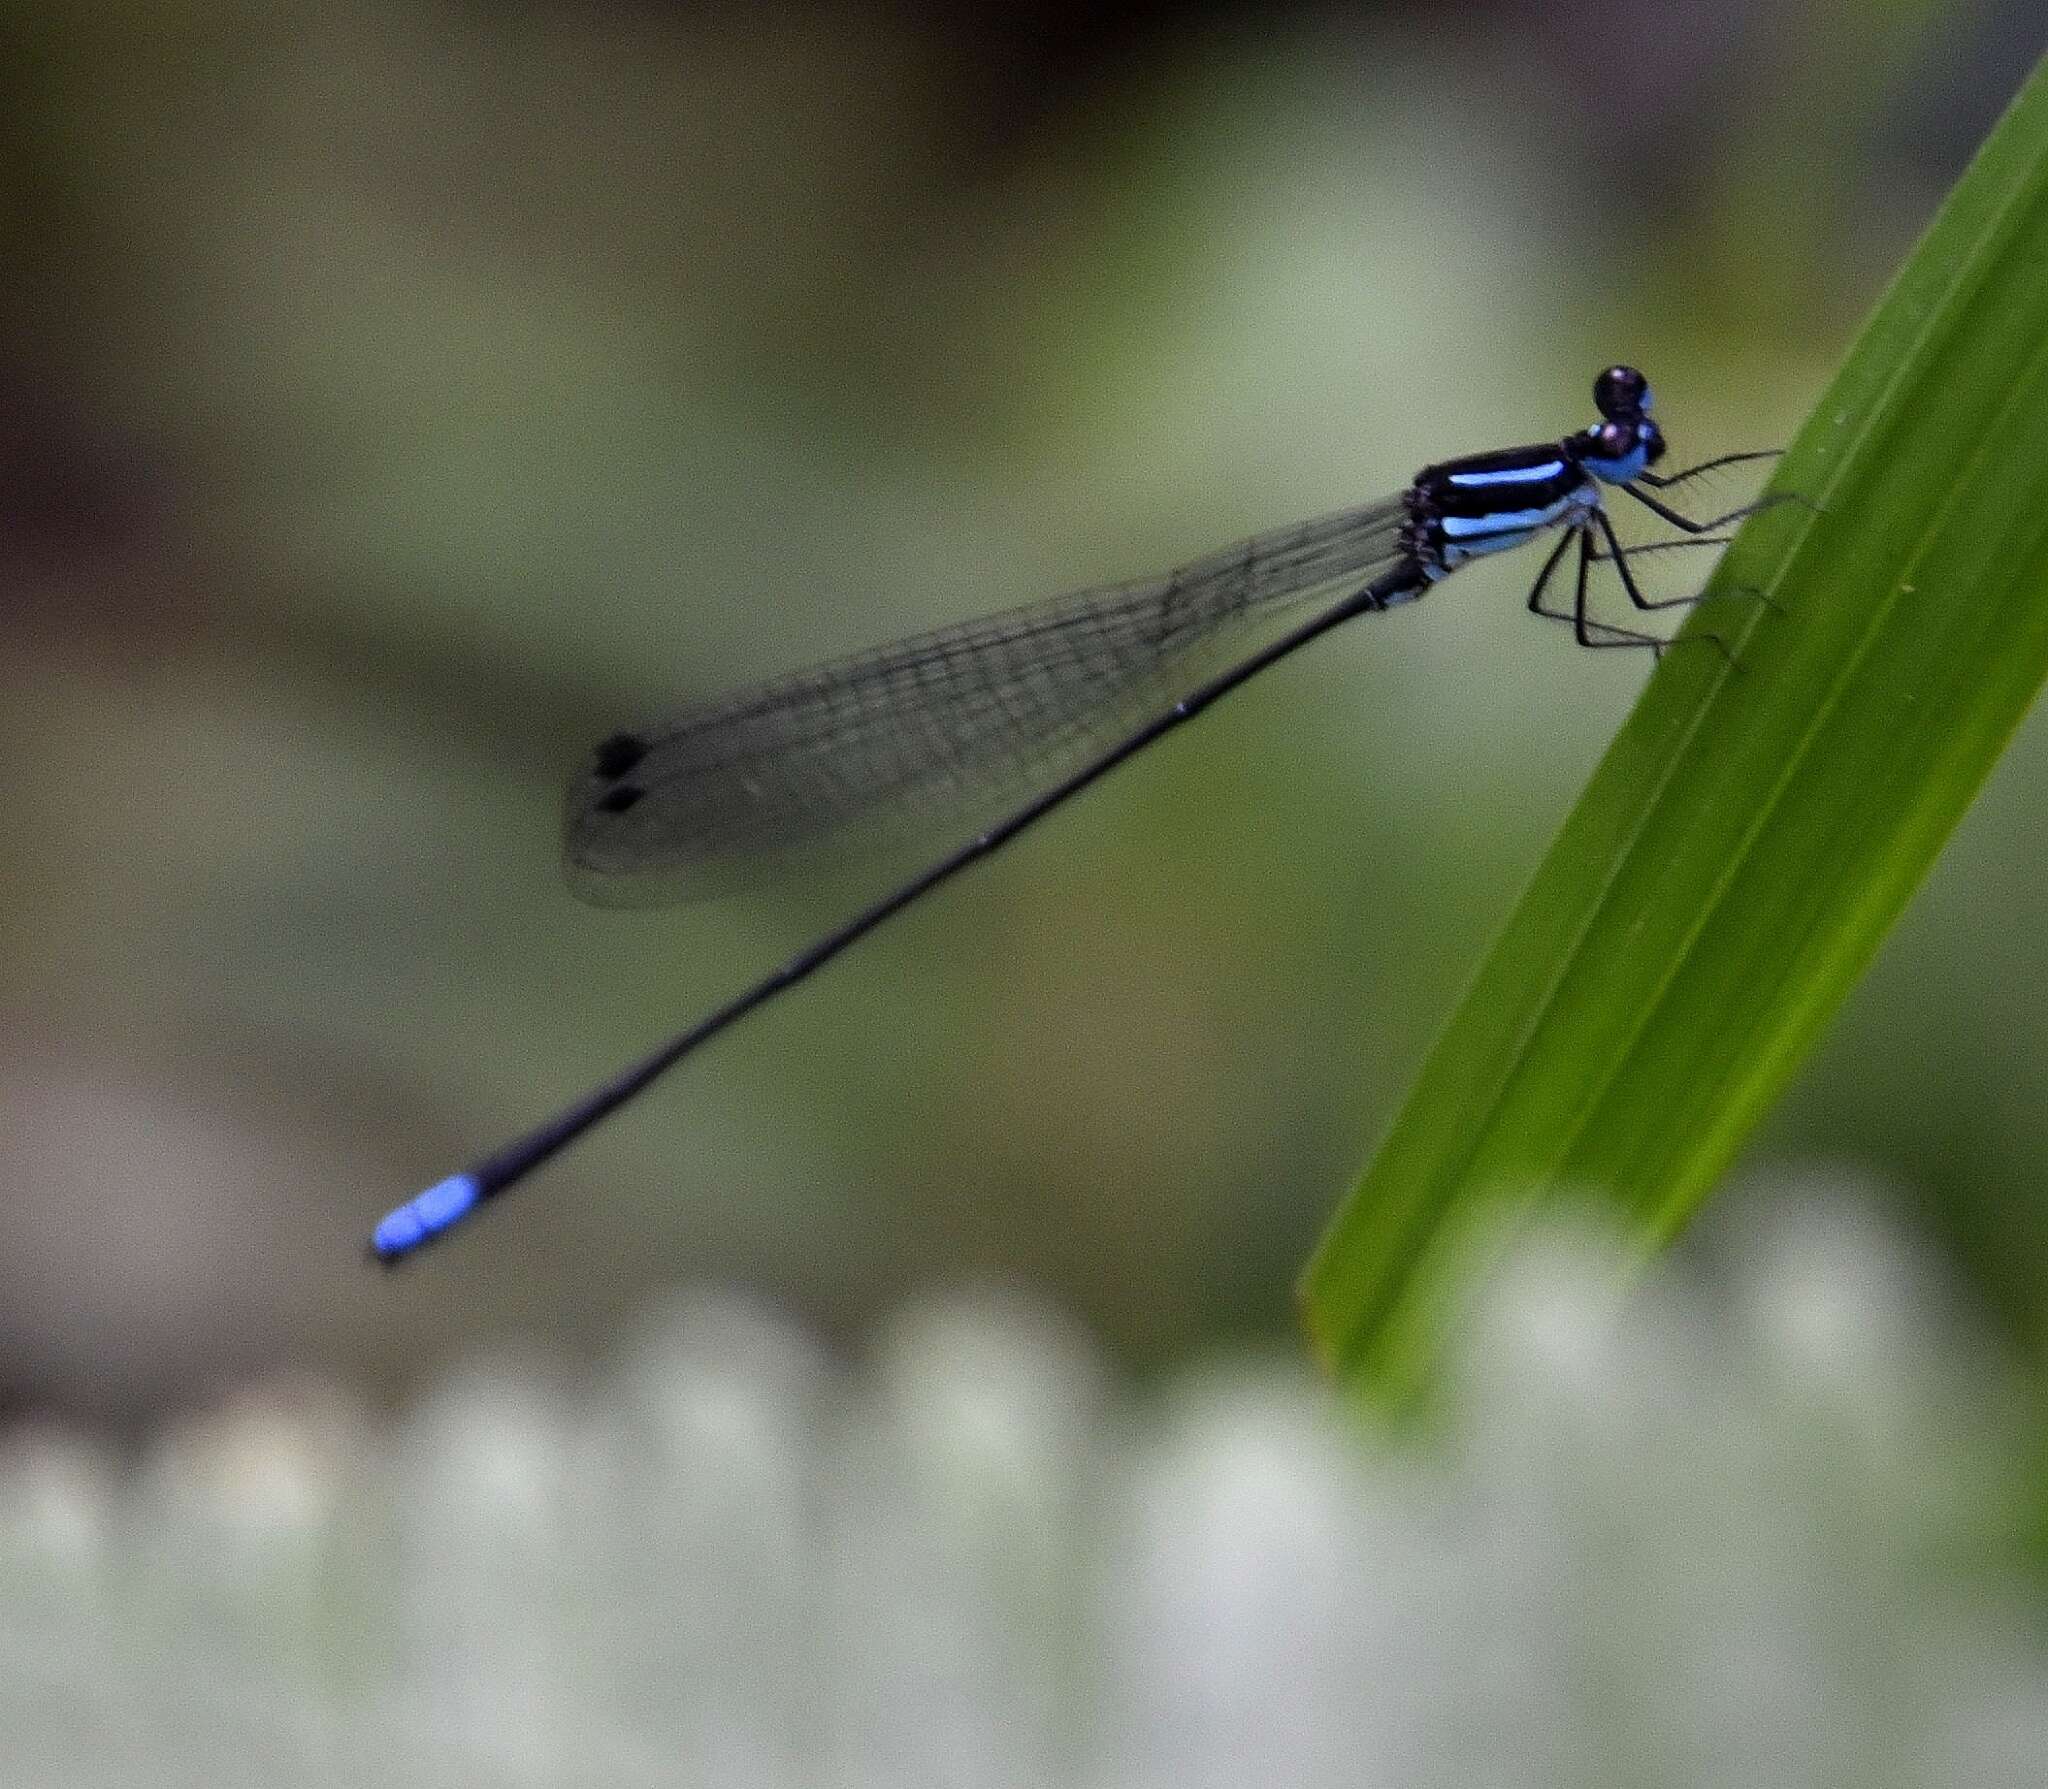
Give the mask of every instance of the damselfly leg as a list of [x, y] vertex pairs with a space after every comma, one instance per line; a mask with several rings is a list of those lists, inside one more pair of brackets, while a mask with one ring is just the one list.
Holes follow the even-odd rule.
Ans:
[[1645, 470], [1639, 473], [1635, 481], [1655, 489], [1668, 490], [1687, 484], [1701, 477], [1734, 465], [1782, 457], [1784, 449], [1753, 450], [1724, 454], [1674, 473], [1661, 475]]
[[[1619, 647], [1658, 650], [1666, 643], [1660, 639], [1593, 618], [1588, 610], [1590, 549], [1590, 530], [1581, 526], [1563, 534], [1547, 556], [1531, 588], [1526, 605], [1531, 613], [1573, 626], [1576, 642], [1590, 649]], [[1557, 609], [1546, 606], [1542, 598], [1564, 555], [1576, 545], [1579, 553], [1574, 598], [1570, 609]]]

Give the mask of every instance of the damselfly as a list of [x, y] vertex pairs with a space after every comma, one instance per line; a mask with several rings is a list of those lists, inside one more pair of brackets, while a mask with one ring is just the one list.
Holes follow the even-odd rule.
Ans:
[[[1650, 471], [1666, 452], [1645, 378], [1632, 367], [1610, 366], [1594, 382], [1599, 421], [1560, 440], [1429, 465], [1398, 495], [1247, 540], [1155, 578], [1096, 588], [922, 635], [771, 682], [600, 742], [570, 788], [565, 841], [572, 882], [600, 903], [659, 898], [697, 874], [814, 843], [859, 823], [920, 810], [960, 814], [1025, 791], [1021, 805], [550, 1120], [396, 1208], [374, 1228], [371, 1252], [388, 1263], [415, 1251], [518, 1182], [693, 1051], [964, 869], [994, 852], [1108, 772], [1275, 663], [1352, 618], [1412, 602], [1466, 562], [1557, 533], [1526, 600], [1533, 613], [1569, 623], [1582, 646], [1660, 648], [1658, 636], [1588, 616], [1591, 567], [1610, 562], [1633, 608], [1645, 612], [1696, 601], [1645, 597], [1603, 504], [1603, 486], [1622, 492], [1683, 533], [1671, 546], [1707, 542], [1754, 505], [1701, 521], [1652, 494], [1762, 453], [1732, 453], [1669, 477]], [[1248, 652], [1246, 637], [1323, 598], [1325, 606]], [[1545, 602], [1562, 561], [1577, 547], [1570, 603]]]

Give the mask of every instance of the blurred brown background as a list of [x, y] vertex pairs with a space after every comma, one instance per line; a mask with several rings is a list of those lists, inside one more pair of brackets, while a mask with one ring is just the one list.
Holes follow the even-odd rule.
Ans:
[[[915, 1285], [985, 1276], [1033, 1281], [1145, 1367], [1237, 1333], [1290, 1338], [1292, 1275], [1645, 672], [1521, 615], [1525, 565], [1492, 566], [1287, 668], [687, 1067], [454, 1245], [388, 1280], [360, 1264], [361, 1236], [389, 1203], [504, 1139], [773, 963], [874, 888], [861, 863], [714, 905], [622, 916], [577, 907], [555, 873], [558, 787], [589, 742], [634, 716], [843, 649], [1176, 558], [1399, 485], [1423, 461], [1577, 427], [1596, 368], [1626, 358], [1651, 371], [1678, 462], [1786, 437], [1881, 284], [2041, 46], [2035, 9], [1830, 0], [1277, 8], [491, 7], [343, 0], [316, 8], [42, 6], [0, 14], [0, 761], [10, 818], [0, 885], [0, 1400], [132, 1418], [291, 1361], [396, 1390], [442, 1345], [597, 1340], [656, 1283], [734, 1280], [844, 1334]], [[2048, 897], [2040, 871], [2048, 740], [2030, 727], [1760, 1150], [1874, 1169], [2025, 1359], [2041, 1350], [2048, 1284]]]

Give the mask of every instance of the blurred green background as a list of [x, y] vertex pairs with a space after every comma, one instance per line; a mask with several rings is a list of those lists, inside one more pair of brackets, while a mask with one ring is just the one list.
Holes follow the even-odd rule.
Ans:
[[[658, 1284], [738, 1281], [832, 1335], [853, 1335], [912, 1287], [984, 1276], [1031, 1282], [1146, 1369], [1238, 1335], [1291, 1339], [1292, 1276], [1646, 670], [1527, 620], [1512, 560], [1292, 663], [690, 1065], [454, 1245], [387, 1280], [360, 1264], [361, 1237], [386, 1206], [519, 1130], [758, 973], [872, 892], [889, 866], [854, 862], [712, 905], [618, 915], [575, 905], [556, 874], [558, 791], [581, 751], [616, 725], [818, 657], [1190, 554], [1399, 486], [1420, 462], [1578, 427], [1595, 370], [1623, 358], [1651, 371], [1676, 463], [1785, 439], [1898, 258], [2042, 45], [2034, 7], [1842, 0], [1263, 8], [463, 7], [344, 0], [318, 8], [35, 6], [0, 13], [0, 762], [11, 813], [0, 904], [0, 1401], [133, 1418], [289, 1360], [396, 1391], [441, 1347], [529, 1335], [594, 1346]], [[2048, 893], [2038, 872], [2048, 738], [2030, 727], [1756, 1155], [1874, 1173], [2025, 1362], [2048, 1342]]]

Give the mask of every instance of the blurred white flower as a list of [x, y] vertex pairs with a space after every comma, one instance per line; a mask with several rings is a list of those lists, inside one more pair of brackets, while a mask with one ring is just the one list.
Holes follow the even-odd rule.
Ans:
[[335, 1394], [283, 1387], [182, 1426], [133, 1469], [81, 1437], [25, 1426], [0, 1445], [0, 1783], [329, 1783], [1115, 1786], [2037, 1784], [2048, 1749], [2048, 1649], [1999, 1512], [2019, 1490], [2020, 1403], [1902, 1246], [1840, 1191], [1802, 1203], [1786, 1191], [1719, 1225], [1728, 1271], [1710, 1283], [1665, 1262], [1627, 1281], [1597, 1236], [1554, 1232], [1523, 1246], [1480, 1293], [1435, 1421], [1420, 1437], [1374, 1437], [1297, 1365], [1232, 1361], [1158, 1392], [1119, 1391], [1088, 1342], [1019, 1296], [966, 1293], [906, 1312], [862, 1368], [835, 1363], [782, 1321], [727, 1294], [679, 1297], [595, 1384], [574, 1386], [528, 1362], [454, 1376], [384, 1429]]

